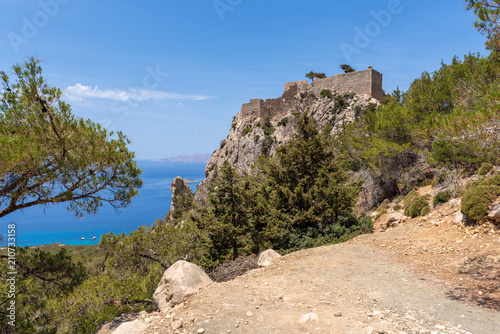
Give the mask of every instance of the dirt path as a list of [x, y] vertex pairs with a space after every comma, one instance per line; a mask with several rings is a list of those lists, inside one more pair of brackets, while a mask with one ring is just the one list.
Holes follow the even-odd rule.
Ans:
[[[394, 228], [385, 230], [386, 214], [377, 221], [375, 234], [361, 236], [346, 243], [295, 252], [283, 257], [269, 267], [255, 270], [230, 282], [211, 285], [167, 314], [142, 314], [132, 319], [148, 328], [142, 331], [124, 333], [243, 333], [319, 333], [358, 333], [431, 334], [449, 333], [500, 334], [500, 234], [496, 231], [478, 231], [459, 228], [454, 221], [460, 202], [453, 201], [434, 210], [427, 216], [408, 220]], [[100, 334], [112, 333], [104, 331]]]
[[[387, 259], [387, 254], [377, 248], [356, 243], [347, 243], [296, 252], [284, 257], [270, 267], [255, 270], [230, 282], [209, 286], [167, 316], [160, 314], [151, 314], [141, 317], [152, 325], [147, 332], [154, 333], [196, 333], [202, 328], [205, 333], [395, 333], [458, 333], [491, 334], [500, 332], [500, 313], [485, 310], [448, 298], [440, 286], [412, 272], [404, 265]], [[175, 331], [171, 329], [171, 321], [180, 319], [183, 327]], [[311, 313], [312, 320], [300, 324], [301, 317]]]

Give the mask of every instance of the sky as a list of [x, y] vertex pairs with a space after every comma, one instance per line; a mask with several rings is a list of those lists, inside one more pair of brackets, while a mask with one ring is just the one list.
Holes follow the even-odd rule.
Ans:
[[188, 1], [184, 0], [105, 1], [89, 0], [0, 0], [0, 69], [10, 73], [12, 66], [32, 56], [40, 59], [45, 79], [51, 85], [61, 89], [74, 114], [100, 123], [110, 130], [123, 131], [132, 141], [130, 147], [139, 159], [156, 159], [181, 155], [213, 152], [228, 134], [233, 116], [239, 112], [242, 104], [254, 98], [274, 98], [282, 95], [285, 82], [303, 80], [309, 71], [323, 72], [330, 76], [341, 72], [339, 64], [348, 64], [359, 71], [370, 66], [382, 73], [384, 90], [389, 93], [398, 87], [406, 91], [412, 81], [426, 71], [431, 72], [438, 69], [442, 61], [449, 63], [454, 55], [461, 57], [470, 52], [487, 53], [484, 47], [485, 38], [474, 29], [474, 13], [465, 10], [465, 3], [461, 0], [364, 0], [342, 1], [311, 0], [307, 1], [221, 0]]

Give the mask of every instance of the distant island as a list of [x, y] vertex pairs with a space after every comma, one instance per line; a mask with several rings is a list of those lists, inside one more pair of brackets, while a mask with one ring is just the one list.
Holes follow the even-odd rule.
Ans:
[[155, 162], [177, 162], [198, 163], [207, 163], [210, 159], [211, 155], [210, 153], [206, 153], [204, 154], [198, 154], [181, 156], [173, 157], [162, 159], [152, 160]]

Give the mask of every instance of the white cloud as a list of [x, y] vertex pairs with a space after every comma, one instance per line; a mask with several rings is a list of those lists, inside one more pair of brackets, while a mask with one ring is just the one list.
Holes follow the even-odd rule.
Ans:
[[160, 100], [193, 100], [191, 101], [205, 100], [215, 98], [214, 96], [196, 95], [182, 94], [139, 88], [130, 88], [127, 90], [123, 90], [115, 89], [111, 90], [107, 89], [103, 90], [99, 89], [98, 86], [93, 87], [87, 86], [77, 83], [76, 85], [67, 87], [63, 92], [64, 97], [69, 100], [76, 101], [83, 101], [89, 98], [95, 98], [108, 99], [118, 101], [123, 101], [132, 100], [137, 101]]

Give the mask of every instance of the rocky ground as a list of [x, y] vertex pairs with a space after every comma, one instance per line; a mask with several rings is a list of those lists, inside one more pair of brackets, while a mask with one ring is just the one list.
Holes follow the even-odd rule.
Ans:
[[[490, 225], [473, 228], [457, 224], [460, 204], [459, 200], [452, 200], [431, 211], [427, 216], [401, 221], [394, 227], [387, 227], [387, 216], [392, 213], [393, 204], [387, 205], [388, 211], [377, 220], [374, 233], [356, 238], [346, 243], [295, 252], [284, 256], [268, 267], [254, 270], [229, 282], [211, 285], [167, 313], [139, 314], [105, 326], [99, 333], [106, 334], [121, 326], [115, 333], [343, 333], [462, 333], [485, 334], [500, 333], [500, 234], [497, 227]], [[421, 190], [422, 194], [433, 190], [428, 187]]]

